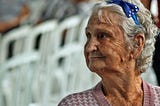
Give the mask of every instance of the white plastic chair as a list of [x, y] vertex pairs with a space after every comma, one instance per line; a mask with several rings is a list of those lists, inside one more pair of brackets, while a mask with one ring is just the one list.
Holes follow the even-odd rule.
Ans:
[[[0, 61], [0, 78], [1, 76], [0, 82], [1, 86], [0, 84], [2, 95], [3, 93], [2, 97], [4, 97], [6, 102], [5, 104], [8, 106], [9, 106], [13, 105], [14, 101], [12, 96], [14, 91], [12, 91], [14, 88], [14, 86], [11, 86], [11, 85], [9, 82], [8, 84], [6, 83], [5, 82], [13, 78], [9, 77], [5, 77], [9, 74], [15, 71], [12, 70], [15, 70], [15, 67], [20, 64], [22, 64], [26, 61], [23, 59], [19, 60], [16, 58], [19, 58], [21, 53], [22, 55], [25, 51], [25, 47], [27, 43], [26, 40], [26, 39], [29, 35], [30, 31], [30, 26], [27, 25], [23, 26], [22, 26], [16, 29], [12, 30], [6, 34], [5, 34], [1, 40]], [[7, 58], [7, 54], [9, 54], [8, 47], [9, 49], [9, 44], [14, 41], [14, 45], [12, 47], [13, 56], [9, 58]], [[11, 84], [16, 86], [16, 83], [14, 82]], [[17, 72], [16, 70], [15, 72]], [[20, 73], [19, 71], [18, 73]], [[16, 99], [16, 96], [15, 97]]]
[[[74, 16], [67, 19], [60, 23], [59, 27], [55, 28], [57, 29], [56, 32], [55, 31], [57, 37], [52, 38], [52, 40], [56, 41], [53, 43], [57, 42], [56, 47], [55, 45], [56, 48], [53, 54], [50, 55], [48, 59], [48, 66], [49, 68], [52, 72], [50, 76], [49, 77], [51, 81], [49, 81], [50, 83], [52, 82], [53, 84], [48, 84], [50, 89], [50, 97], [54, 98], [53, 101], [57, 101], [58, 102], [61, 98], [70, 93], [76, 91], [84, 90], [92, 85], [97, 81], [93, 74], [90, 73], [87, 68], [84, 59], [83, 54], [83, 50], [85, 39], [85, 34], [84, 36], [85, 28], [87, 23], [87, 19], [83, 20], [82, 17], [78, 16]], [[63, 31], [66, 30], [68, 31], [65, 36], [65, 38], [64, 39], [63, 36]], [[63, 45], [63, 47], [60, 42], [62, 42], [62, 37], [64, 40], [65, 42]], [[83, 79], [84, 76], [87, 76], [84, 81]], [[59, 88], [57, 92], [56, 88]]]
[[[60, 53], [60, 52], [65, 54], [67, 49], [61, 52], [62, 44], [61, 46], [64, 35], [64, 31], [66, 30], [67, 31], [66, 35], [65, 35], [67, 39], [65, 39], [65, 44], [64, 42], [63, 46], [67, 46], [65, 45], [68, 44], [73, 41], [73, 38], [77, 32], [78, 29], [77, 29], [80, 23], [81, 19], [81, 17], [77, 16], [72, 16], [74, 17], [70, 17], [59, 23], [55, 30], [54, 29], [53, 35], [49, 37], [50, 39], [50, 41], [48, 41], [48, 51], [46, 50], [45, 49], [47, 56], [44, 57], [47, 59], [47, 69], [44, 77], [46, 77], [47, 82], [45, 82], [45, 87], [42, 92], [44, 93], [42, 94], [46, 96], [44, 98], [40, 98], [43, 100], [41, 100], [43, 105], [48, 105], [46, 104], [50, 102], [48, 101], [54, 101], [58, 100], [58, 98], [61, 94], [62, 92], [64, 95], [66, 89], [65, 88], [67, 83], [65, 82], [66, 80], [65, 74], [64, 73], [61, 66], [60, 68], [58, 65], [59, 63], [59, 59], [62, 57], [58, 58], [56, 58], [56, 53]], [[56, 90], [57, 88], [59, 92], [56, 93]], [[48, 98], [52, 98], [53, 99], [48, 99]], [[54, 59], [51, 58], [53, 57]], [[61, 77], [62, 76], [64, 77]]]
[[[45, 60], [45, 54], [48, 42], [46, 41], [48, 40], [51, 33], [54, 29], [56, 26], [56, 21], [51, 20], [43, 23], [35, 27], [32, 27], [32, 30], [28, 30], [29, 28], [21, 30], [16, 29], [16, 34], [12, 32], [13, 33], [9, 33], [9, 38], [7, 35], [4, 39], [2, 43], [3, 44], [2, 46], [4, 50], [7, 49], [7, 46], [9, 42], [15, 40], [15, 42], [20, 42], [20, 46], [22, 45], [23, 50], [17, 50], [19, 51], [13, 54], [15, 55], [8, 60], [7, 61], [6, 56], [2, 59], [2, 63], [0, 65], [0, 75], [2, 80], [1, 81], [1, 87], [4, 95], [6, 99], [6, 105], [9, 106], [26, 106], [30, 104], [32, 100], [36, 99], [33, 92], [34, 87], [33, 89], [35, 83], [37, 83], [37, 79], [36, 79], [39, 74], [43, 75], [45, 72], [42, 73], [41, 68], [46, 65], [41, 63], [45, 63], [40, 61]], [[36, 50], [34, 47], [36, 37], [40, 34], [42, 35], [42, 39], [41, 41], [39, 50]], [[4, 56], [6, 52], [2, 52], [2, 56]], [[40, 95], [39, 98], [42, 98], [43, 95]], [[18, 45], [14, 46], [18, 48]], [[38, 79], [39, 82], [41, 80], [39, 79]], [[8, 77], [6, 76], [11, 75]], [[42, 84], [45, 85], [45, 83]], [[28, 35], [23, 35], [26, 34]]]
[[[55, 29], [57, 26], [58, 25], [57, 20], [50, 20], [45, 22], [44, 22], [34, 27], [33, 28], [31, 33], [30, 34], [30, 35], [27, 40], [28, 44], [26, 50], [26, 51], [30, 52], [34, 51], [38, 51], [44, 56], [48, 54], [46, 53], [48, 48], [51, 48], [47, 46], [52, 46], [50, 45], [49, 45], [51, 37], [55, 35], [54, 34]], [[40, 36], [41, 36], [40, 40], [38, 42], [35, 40]], [[39, 46], [38, 50], [35, 49], [35, 45], [39, 45], [37, 46]], [[37, 42], [38, 43], [37, 44], [35, 43]]]
[[30, 26], [26, 25], [27, 26], [22, 26], [19, 28], [13, 30], [4, 35], [3, 36], [1, 40], [0, 56], [0, 63], [3, 63], [7, 58], [8, 53], [9, 55], [8, 47], [9, 49], [9, 44], [13, 42], [14, 40], [14, 45], [12, 49], [13, 50], [12, 53], [13, 51], [13, 56], [16, 55], [20, 54], [19, 53], [24, 51], [24, 49], [27, 44], [27, 42], [25, 42], [26, 38], [29, 36], [30, 30]]
[[[33, 28], [32, 32], [27, 40], [28, 42], [28, 46], [27, 51], [29, 52], [33, 52], [33, 51], [38, 53], [40, 58], [37, 64], [37, 69], [35, 70], [35, 74], [33, 82], [32, 90], [34, 97], [35, 102], [37, 102], [41, 104], [41, 105], [45, 105], [46, 101], [45, 98], [49, 99], [48, 94], [48, 85], [47, 87], [49, 76], [50, 78], [50, 72], [48, 71], [48, 67], [46, 67], [47, 63], [48, 56], [50, 52], [49, 53], [50, 49], [55, 45], [51, 45], [51, 37], [52, 39], [54, 35], [55, 37], [55, 28], [56, 28], [58, 24], [56, 20], [50, 20], [45, 22], [44, 22], [38, 25]], [[35, 44], [36, 44], [40, 46], [36, 49], [35, 48]], [[40, 36], [38, 43], [35, 42], [37, 42], [36, 39]], [[40, 86], [41, 85], [43, 86]]]
[[[57, 105], [61, 98], [71, 92], [83, 90], [93, 85], [95, 78], [88, 70], [85, 63], [83, 55], [83, 48], [85, 40], [84, 31], [87, 19], [83, 20], [80, 16], [74, 16], [70, 17], [59, 23], [54, 20], [47, 21], [29, 29], [31, 29], [27, 37], [23, 35], [24, 37], [19, 38], [25, 38], [23, 42], [21, 42], [23, 48], [17, 50], [12, 58], [8, 60], [3, 59], [3, 61], [0, 65], [3, 67], [0, 67], [0, 80], [2, 85], [1, 87], [3, 92], [0, 91], [1, 102], [3, 97], [7, 98], [7, 106], [51, 106]], [[35, 49], [35, 45], [36, 39], [40, 34], [41, 38], [38, 44], [39, 48]], [[61, 46], [64, 33], [67, 29], [64, 39], [65, 43]], [[17, 35], [11, 39], [18, 39]], [[82, 77], [87, 76], [85, 79]], [[2, 47], [7, 47], [6, 45]], [[5, 41], [9, 42], [10, 40]]]

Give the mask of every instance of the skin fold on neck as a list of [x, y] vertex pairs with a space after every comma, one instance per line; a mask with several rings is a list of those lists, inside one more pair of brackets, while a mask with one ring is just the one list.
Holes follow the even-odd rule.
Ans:
[[133, 72], [137, 71], [130, 68], [132, 67], [128, 68], [127, 73], [107, 73], [107, 75], [100, 75], [102, 79], [102, 85], [103, 85], [102, 89], [105, 96], [109, 103], [113, 105], [111, 106], [142, 106], [143, 100], [142, 82], [141, 77]]

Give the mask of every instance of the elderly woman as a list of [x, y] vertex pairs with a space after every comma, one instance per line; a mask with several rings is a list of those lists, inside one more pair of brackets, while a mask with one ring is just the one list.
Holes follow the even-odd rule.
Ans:
[[149, 11], [143, 6], [139, 0], [113, 0], [104, 2], [95, 6], [89, 20], [88, 24], [86, 28], [86, 34], [87, 40], [84, 53], [85, 55], [87, 65], [90, 70], [94, 72], [100, 76], [102, 80], [94, 88], [78, 93], [72, 94], [64, 98], [59, 104], [59, 106], [160, 106], [160, 88], [149, 84], [142, 80], [140, 76], [150, 65], [152, 61], [152, 56], [154, 49], [154, 44], [155, 40], [154, 38], [157, 33], [157, 29], [153, 23], [151, 19], [151, 15]]

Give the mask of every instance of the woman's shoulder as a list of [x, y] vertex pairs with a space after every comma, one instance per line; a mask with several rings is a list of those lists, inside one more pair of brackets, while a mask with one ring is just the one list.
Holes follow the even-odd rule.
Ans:
[[151, 99], [155, 102], [153, 103], [158, 103], [159, 106], [160, 104], [160, 86], [153, 85], [148, 83], [146, 83], [147, 89], [145, 91], [146, 93], [145, 94], [150, 96], [147, 96], [151, 98], [149, 99]]
[[99, 98], [101, 87], [101, 82], [100, 82], [93, 87], [93, 88], [80, 92], [71, 94], [63, 98], [58, 105], [59, 106], [99, 106], [99, 105], [97, 101], [97, 96], [96, 96], [97, 94]]
[[160, 95], [160, 86], [155, 85], [147, 83], [148, 87], [154, 91], [152, 92], [159, 93]]
[[58, 105], [59, 106], [66, 106], [81, 105], [86, 105], [87, 106], [86, 104], [90, 104], [88, 106], [90, 106], [92, 104], [97, 104], [97, 101], [96, 101], [92, 92], [93, 89], [90, 89], [88, 90], [76, 93], [71, 94], [63, 98]]
[[143, 87], [148, 91], [155, 93], [159, 93], [160, 96], [160, 86], [155, 85], [148, 83], [144, 81], [143, 82]]
[[152, 90], [153, 90], [154, 94], [158, 95], [159, 98], [160, 96], [160, 86], [150, 85]]

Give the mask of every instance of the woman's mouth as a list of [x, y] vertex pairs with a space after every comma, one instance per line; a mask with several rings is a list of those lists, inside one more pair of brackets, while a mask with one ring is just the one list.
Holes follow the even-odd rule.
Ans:
[[94, 55], [89, 55], [88, 58], [91, 59], [99, 59], [106, 58], [104, 56]]

